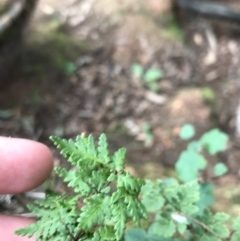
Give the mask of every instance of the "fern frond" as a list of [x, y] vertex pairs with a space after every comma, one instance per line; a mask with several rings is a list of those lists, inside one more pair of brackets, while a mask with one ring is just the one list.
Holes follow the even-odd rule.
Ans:
[[113, 156], [110, 156], [106, 135], [102, 133], [96, 146], [92, 135], [87, 136], [81, 135], [77, 136], [76, 140], [67, 140], [56, 137], [50, 138], [61, 152], [74, 167], [71, 171], [64, 168], [58, 167], [55, 170], [60, 177], [62, 177], [67, 184], [74, 189], [76, 195], [72, 197], [68, 195], [54, 196], [47, 196], [46, 200], [37, 201], [34, 205], [30, 205], [30, 210], [37, 214], [38, 220], [35, 224], [17, 231], [18, 235], [27, 235], [32, 236], [34, 233], [37, 241], [105, 241], [122, 241], [127, 221], [132, 220], [139, 224], [140, 220], [146, 217], [146, 211], [138, 197], [144, 181], [134, 177], [124, 171], [125, 163], [126, 149], [122, 148], [115, 152]]
[[107, 138], [105, 134], [101, 134], [99, 138], [98, 146], [97, 151], [98, 149], [98, 156], [99, 158], [104, 160], [106, 162], [104, 163], [109, 163], [111, 160], [109, 154], [108, 143]]

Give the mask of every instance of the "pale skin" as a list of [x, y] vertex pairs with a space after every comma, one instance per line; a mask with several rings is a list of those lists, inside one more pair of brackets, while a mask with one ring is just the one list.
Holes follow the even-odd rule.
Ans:
[[[22, 139], [14, 138], [0, 137], [0, 194], [9, 194], [20, 193], [31, 190], [43, 183], [50, 174], [53, 167], [53, 158], [49, 148], [40, 143], [33, 141]], [[33, 241], [35, 238], [30, 238], [17, 236], [13, 233], [18, 228], [27, 226], [35, 220], [31, 219], [2, 215], [0, 215], [0, 232], [1, 240], [8, 241]]]

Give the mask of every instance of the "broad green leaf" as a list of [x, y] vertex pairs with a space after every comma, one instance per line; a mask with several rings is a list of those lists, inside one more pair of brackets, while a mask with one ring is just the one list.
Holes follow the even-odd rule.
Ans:
[[165, 202], [165, 201], [160, 192], [159, 183], [158, 181], [154, 182], [150, 181], [151, 180], [146, 180], [146, 184], [142, 187], [141, 191], [142, 197], [142, 202], [148, 212], [155, 212], [161, 209], [163, 206]]
[[139, 64], [133, 64], [131, 68], [131, 70], [133, 74], [136, 78], [141, 78], [141, 77], [143, 74], [143, 67]]
[[200, 141], [202, 144], [208, 151], [211, 155], [215, 155], [217, 153], [226, 150], [229, 139], [229, 136], [218, 129], [214, 129], [206, 133], [201, 137]]
[[227, 238], [230, 234], [229, 230], [226, 224], [226, 222], [229, 218], [229, 215], [228, 215], [224, 213], [216, 213], [214, 216], [213, 220], [211, 224], [208, 224], [211, 229], [216, 233], [217, 233], [219, 237], [223, 238]]
[[[229, 215], [220, 212], [215, 214], [212, 214], [210, 210], [205, 209], [203, 213], [199, 216], [197, 218], [199, 221], [203, 223], [213, 232], [211, 233], [207, 232], [204, 231], [206, 230], [202, 230], [199, 234], [204, 233], [205, 237], [206, 235], [205, 239], [209, 240], [211, 240], [206, 237], [209, 236], [213, 236], [213, 234], [212, 233], [215, 233], [219, 240], [221, 240], [229, 237], [230, 233], [226, 223], [229, 219]], [[200, 240], [204, 240], [202, 237]]]
[[154, 82], [162, 78], [163, 76], [163, 72], [160, 70], [151, 68], [149, 69], [148, 69], [144, 75], [143, 79], [145, 83], [152, 82]]
[[221, 163], [217, 163], [214, 167], [214, 175], [217, 176], [221, 176], [227, 173], [228, 172], [228, 168], [225, 164], [220, 162]]
[[199, 237], [198, 236], [198, 232], [195, 236], [198, 238], [200, 238], [196, 240], [201, 241], [222, 241], [221, 239], [217, 237], [212, 234], [205, 231], [205, 233]]
[[171, 185], [178, 184], [178, 183], [177, 179], [173, 178], [168, 178], [164, 180], [164, 184], [167, 185]]
[[185, 124], [181, 129], [180, 136], [180, 138], [184, 140], [188, 140], [192, 138], [193, 137], [195, 133], [195, 129], [193, 125], [189, 124]]
[[201, 214], [205, 208], [212, 206], [215, 201], [214, 189], [214, 185], [211, 183], [210, 183], [207, 182], [200, 185], [200, 197], [199, 201], [197, 205], [199, 208], [199, 213]]
[[196, 204], [199, 200], [200, 196], [199, 195], [199, 185], [197, 181], [190, 181], [192, 182], [188, 182], [185, 184], [181, 185], [178, 191], [178, 205], [182, 213], [187, 214], [185, 215], [190, 215], [194, 214], [198, 212], [198, 208]]
[[233, 220], [233, 222], [232, 226], [233, 230], [238, 231], [240, 232], [240, 216], [237, 217], [237, 218]]
[[237, 217], [237, 218], [232, 221], [232, 228], [235, 232], [233, 233], [233, 237], [232, 235], [231, 241], [239, 241], [240, 239], [240, 216]]
[[207, 165], [207, 162], [204, 157], [200, 154], [192, 150], [187, 150], [183, 152], [182, 152], [180, 156], [180, 157], [175, 165], [176, 169], [179, 179], [185, 182], [188, 182], [196, 179], [197, 177], [198, 179], [198, 172], [201, 170], [205, 169]]
[[181, 240], [169, 238], [165, 238], [157, 236], [151, 235], [152, 234], [147, 234], [145, 230], [138, 228], [133, 228], [128, 230], [125, 235], [125, 241], [179, 241]]
[[135, 229], [131, 229], [126, 232], [125, 237], [125, 241], [148, 241], [148, 236], [145, 230], [138, 228], [133, 228]]
[[161, 216], [159, 216], [157, 221], [151, 224], [149, 228], [149, 234], [155, 235], [160, 237], [164, 237], [166, 238], [171, 237], [175, 234], [176, 230], [176, 226], [173, 220], [168, 218], [164, 218]]
[[77, 67], [74, 63], [70, 62], [68, 62], [65, 66], [65, 74], [70, 75], [72, 75], [75, 71], [76, 73]]
[[187, 229], [187, 223], [178, 223], [176, 224], [178, 232], [183, 235], [186, 231]]
[[202, 146], [202, 145], [200, 141], [192, 141], [188, 144], [187, 149], [190, 150], [194, 151], [198, 153], [200, 150], [201, 152]]

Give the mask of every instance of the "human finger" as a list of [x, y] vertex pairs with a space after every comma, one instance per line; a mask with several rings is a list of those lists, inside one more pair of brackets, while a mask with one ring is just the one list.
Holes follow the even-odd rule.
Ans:
[[48, 147], [40, 143], [33, 141], [24, 139], [14, 138], [0, 137], [0, 193], [4, 194], [11, 193], [19, 193], [30, 190], [40, 185], [50, 174], [52, 170], [53, 166], [53, 158], [51, 153]]
[[18, 236], [14, 233], [17, 229], [25, 227], [29, 225], [35, 221], [33, 219], [18, 217], [13, 217], [4, 215], [0, 215], [0, 232], [1, 240], [8, 241], [34, 241], [34, 238], [29, 239], [27, 236], [23, 237], [22, 236]]

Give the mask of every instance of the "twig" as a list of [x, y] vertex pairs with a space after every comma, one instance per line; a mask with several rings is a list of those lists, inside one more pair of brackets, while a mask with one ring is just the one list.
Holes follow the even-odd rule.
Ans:
[[186, 218], [202, 227], [202, 228], [206, 230], [210, 233], [219, 238], [220, 238], [222, 237], [218, 237], [220, 236], [208, 227], [208, 226], [196, 219], [183, 213], [179, 212], [179, 216], [180, 215]]

